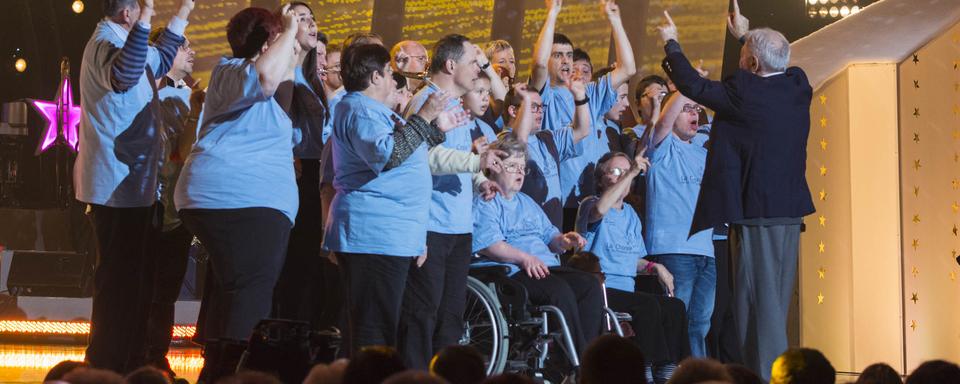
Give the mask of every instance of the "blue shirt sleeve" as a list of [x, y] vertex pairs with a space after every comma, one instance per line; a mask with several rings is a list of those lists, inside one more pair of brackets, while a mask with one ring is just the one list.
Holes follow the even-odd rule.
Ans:
[[577, 217], [575, 223], [575, 230], [579, 233], [584, 236], [589, 232], [596, 231], [597, 226], [603, 221], [599, 220], [593, 223], [588, 222], [591, 211], [599, 200], [597, 196], [590, 196], [582, 201], [579, 207]]
[[208, 92], [216, 92], [216, 97], [208, 97], [208, 100], [217, 99], [217, 105], [211, 105], [212, 109], [218, 112], [214, 114], [228, 118], [230, 114], [245, 110], [256, 103], [269, 99], [264, 95], [259, 78], [259, 74], [252, 62], [245, 61], [236, 65], [222, 65], [218, 68], [221, 72], [216, 74], [218, 78], [218, 87], [209, 89]]
[[526, 205], [529, 207], [533, 207], [536, 209], [530, 209], [524, 214], [528, 216], [533, 215], [538, 216], [540, 225], [539, 232], [542, 240], [548, 247], [553, 238], [560, 234], [560, 230], [552, 223], [543, 210], [531, 200], [529, 201], [533, 204]]
[[382, 172], [392, 153], [394, 147], [393, 128], [392, 124], [373, 118], [362, 113], [358, 113], [355, 117], [354, 121], [349, 125], [355, 128], [349, 140], [355, 152], [367, 165], [374, 173], [378, 175]]
[[573, 139], [574, 135], [572, 127], [565, 127], [560, 129], [553, 131], [553, 137], [559, 153], [560, 161], [565, 161], [572, 158], [580, 156], [583, 154], [584, 148], [583, 144], [586, 139], [582, 140], [576, 144]]
[[490, 201], [485, 201], [480, 198], [475, 198], [473, 204], [475, 217], [472, 238], [472, 248], [473, 252], [477, 252], [486, 248], [499, 241], [505, 241], [506, 238], [502, 230], [499, 220], [501, 216], [501, 208], [497, 202], [497, 197]]
[[617, 100], [617, 96], [616, 89], [612, 88], [611, 78], [611, 74], [606, 74], [597, 81], [587, 84], [586, 91], [594, 121], [601, 120], [608, 110], [610, 110]]

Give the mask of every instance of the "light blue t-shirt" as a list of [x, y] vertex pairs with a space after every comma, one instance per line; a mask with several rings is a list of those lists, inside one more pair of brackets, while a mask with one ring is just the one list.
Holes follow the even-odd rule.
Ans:
[[[332, 146], [325, 145], [320, 156], [321, 161], [320, 180], [320, 184], [332, 184], [334, 178], [334, 174], [332, 158]], [[329, 117], [324, 126], [323, 135], [323, 142], [326, 144], [332, 134], [333, 120], [336, 106], [346, 93], [341, 87], [328, 102]]]
[[[123, 92], [115, 92], [111, 83], [113, 62], [128, 37], [128, 32], [120, 25], [108, 20], [104, 20], [99, 23], [84, 49], [80, 70], [79, 86], [81, 114], [78, 130], [79, 147], [74, 166], [75, 197], [82, 202], [121, 208], [150, 206], [158, 200], [158, 175], [163, 149], [160, 131], [156, 124], [160, 107], [145, 70], [136, 85]], [[157, 71], [162, 59], [156, 48], [147, 46], [146, 66]], [[187, 22], [177, 17], [173, 17], [167, 27], [174, 34], [181, 36]], [[163, 78], [162, 74], [156, 74], [155, 78]], [[140, 25], [149, 30], [148, 25]]]
[[264, 95], [254, 62], [243, 59], [223, 57], [213, 71], [204, 104], [203, 118], [198, 133], [198, 139], [186, 161], [176, 187], [175, 200], [178, 209], [228, 209], [262, 207], [277, 209], [287, 216], [292, 225], [295, 219], [299, 202], [293, 162], [294, 135], [291, 120], [272, 96]]
[[333, 122], [336, 109], [336, 105], [340, 102], [347, 92], [342, 88], [336, 90], [330, 100], [327, 101], [329, 116], [323, 127], [322, 140], [324, 144], [328, 141], [331, 134], [333, 130]]
[[[464, 234], [471, 233], [473, 229], [473, 215], [471, 206], [473, 198], [472, 173], [461, 173], [450, 175], [432, 175], [432, 188], [428, 231], [445, 234]], [[471, 151], [472, 141], [471, 134], [472, 122], [468, 121], [461, 125], [445, 133], [445, 141], [439, 145], [447, 148], [467, 152]], [[428, 83], [409, 101], [405, 114], [406, 119], [420, 109], [430, 95], [439, 90], [433, 85]], [[452, 107], [454, 111], [459, 113], [464, 111], [456, 99], [451, 99], [448, 108]]]
[[585, 198], [595, 194], [595, 180], [594, 173], [598, 160], [604, 155], [610, 151], [610, 142], [607, 132], [608, 127], [605, 120], [602, 118], [594, 121], [590, 134], [582, 140], [583, 151], [582, 155], [562, 161], [560, 169], [560, 178], [564, 208], [577, 208], [580, 202]]
[[484, 136], [489, 144], [497, 141], [497, 136], [495, 132], [492, 127], [483, 120], [479, 118], [475, 118], [470, 122], [471, 128], [470, 132], [472, 141]]
[[313, 90], [303, 73], [303, 66], [295, 68], [294, 84], [298, 88], [304, 92], [298, 93], [312, 98], [312, 100], [304, 101], [295, 101], [300, 106], [315, 106], [314, 110], [299, 108], [294, 108], [293, 126], [296, 133], [299, 137], [298, 144], [293, 150], [296, 157], [306, 159], [320, 159], [325, 140], [323, 136], [326, 123], [323, 119], [323, 106], [318, 95]]
[[[559, 86], [552, 86], [548, 77], [541, 94], [544, 114], [542, 129], [554, 131], [571, 125], [576, 107], [574, 97], [567, 87]], [[610, 74], [604, 76], [597, 81], [586, 84], [586, 95], [589, 99], [589, 103], [591, 114], [591, 122], [600, 120], [603, 116], [617, 101], [617, 92], [612, 86]]]
[[[536, 202], [522, 192], [518, 192], [512, 199], [507, 199], [501, 194], [497, 194], [492, 200], [486, 201], [479, 197], [474, 199], [473, 206], [476, 213], [476, 219], [474, 223], [472, 246], [474, 252], [478, 252], [490, 246], [499, 241], [504, 241], [511, 246], [538, 258], [548, 267], [555, 267], [561, 265], [558, 257], [549, 248], [549, 244], [560, 232], [558, 228], [552, 224]], [[512, 264], [495, 262], [481, 255], [481, 261], [475, 265], [504, 265], [509, 267], [511, 276], [519, 271], [519, 267]]]
[[599, 258], [601, 269], [605, 273], [607, 287], [629, 292], [633, 292], [635, 287], [634, 278], [637, 274], [637, 267], [639, 259], [647, 255], [646, 249], [642, 235], [642, 224], [633, 207], [629, 203], [624, 203], [621, 209], [612, 208], [597, 222], [589, 223], [589, 213], [596, 205], [599, 200], [595, 195], [587, 198], [581, 203], [577, 217], [576, 230], [586, 239], [587, 243], [585, 250], [593, 253]]
[[[562, 201], [559, 163], [583, 153], [583, 140], [574, 144], [574, 133], [571, 126], [553, 131], [542, 131], [530, 135], [527, 142], [528, 154], [526, 167], [529, 171], [524, 180], [522, 191], [540, 205], [552, 223], [558, 227], [562, 227]], [[553, 145], [540, 139], [552, 135]], [[553, 148], [557, 151], [556, 155], [552, 153]]]
[[688, 238], [705, 166], [707, 151], [703, 146], [681, 141], [675, 134], [671, 133], [655, 148], [650, 148], [650, 156], [651, 166], [647, 173], [646, 208], [646, 218], [647, 222], [645, 236], [648, 254], [652, 255], [669, 254], [687, 254], [713, 257], [712, 229], [703, 230]]
[[328, 144], [332, 146], [332, 161], [335, 173], [333, 183], [336, 193], [331, 203], [324, 238], [324, 247], [335, 252], [372, 254], [405, 257], [419, 256], [424, 252], [430, 203], [431, 181], [427, 157], [427, 144], [422, 144], [398, 166], [388, 170], [383, 170], [394, 149], [394, 131], [405, 122], [385, 105], [359, 92], [348, 92], [337, 105], [332, 138]]

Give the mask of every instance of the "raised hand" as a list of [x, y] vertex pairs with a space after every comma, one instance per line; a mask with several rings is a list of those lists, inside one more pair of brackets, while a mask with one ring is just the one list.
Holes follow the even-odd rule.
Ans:
[[438, 91], [431, 94], [421, 108], [417, 113], [420, 117], [429, 122], [434, 120], [446, 109], [450, 102], [451, 98], [445, 91]]
[[574, 96], [574, 100], [583, 100], [586, 96], [586, 87], [583, 79], [576, 78], [578, 79], [573, 79], [566, 84], [568, 84], [568, 88]]
[[638, 151], [634, 158], [635, 170], [637, 174], [645, 172], [649, 169], [650, 163], [649, 159], [642, 154], [644, 152]]
[[728, 29], [731, 34], [738, 39], [745, 35], [749, 30], [749, 20], [741, 14], [738, 2], [738, 0], [733, 0], [733, 12], [728, 16], [727, 21]]
[[155, 13], [154, 6], [154, 0], [144, 0], [139, 17], [139, 21], [149, 24], [152, 17]]
[[283, 27], [285, 31], [295, 30], [299, 28], [299, 18], [294, 10], [292, 10], [289, 3], [282, 8], [283, 19]]
[[501, 160], [510, 156], [507, 152], [501, 150], [491, 149], [493, 150], [488, 150], [482, 153], [480, 156], [481, 169], [489, 170], [490, 172], [494, 172], [498, 173], [502, 172]]
[[674, 22], [666, 10], [663, 12], [665, 20], [665, 24], [658, 26], [657, 29], [659, 32], [661, 39], [665, 42], [672, 40], [678, 41], [678, 33], [677, 28]]
[[181, 0], [179, 9], [178, 10], [177, 16], [186, 21], [189, 15], [195, 7], [195, 0]]
[[439, 129], [445, 133], [465, 124], [469, 121], [469, 113], [465, 111], [456, 112], [451, 110], [446, 110], [441, 112], [434, 121]]
[[562, 0], [545, 0], [545, 6], [550, 14], [554, 16], [558, 15], [560, 13], [562, 6]]
[[609, 19], [620, 19], [621, 16], [619, 6], [615, 2], [615, 0], [601, 0], [601, 8], [608, 18]]
[[474, 48], [476, 52], [476, 56], [477, 64], [479, 67], [483, 68], [490, 64], [490, 60], [486, 56], [483, 50], [480, 46], [475, 44], [471, 44]]
[[704, 60], [700, 59], [698, 64], [695, 68], [695, 69], [699, 74], [702, 78], [707, 78], [709, 75], [709, 71], [703, 68], [704, 64]]

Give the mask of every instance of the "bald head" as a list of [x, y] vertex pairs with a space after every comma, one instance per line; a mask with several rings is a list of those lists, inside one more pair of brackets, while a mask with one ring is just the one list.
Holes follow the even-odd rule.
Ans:
[[391, 62], [396, 70], [408, 72], [421, 72], [425, 70], [428, 62], [428, 56], [426, 48], [417, 41], [406, 40], [398, 43], [391, 49]]

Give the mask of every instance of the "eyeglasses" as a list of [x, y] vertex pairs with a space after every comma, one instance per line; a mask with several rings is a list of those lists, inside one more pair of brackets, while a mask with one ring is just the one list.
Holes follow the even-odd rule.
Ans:
[[535, 113], [539, 113], [543, 111], [543, 104], [536, 103], [532, 103], [530, 107], [531, 107], [531, 111]]
[[526, 168], [524, 164], [510, 163], [503, 163], [503, 170], [509, 173], [528, 175], [530, 170]]
[[656, 97], [661, 100], [667, 96], [668, 92], [666, 91], [661, 91], [654, 94], [651, 94], [651, 92], [645, 93], [641, 96], [646, 97]]
[[619, 176], [623, 175], [628, 171], [626, 170], [621, 168], [615, 167], [606, 170], [606, 174], [610, 175]]
[[689, 104], [685, 104], [682, 109], [683, 114], [684, 113], [689, 113], [694, 112], [698, 114], [703, 111], [703, 108], [698, 105]]

